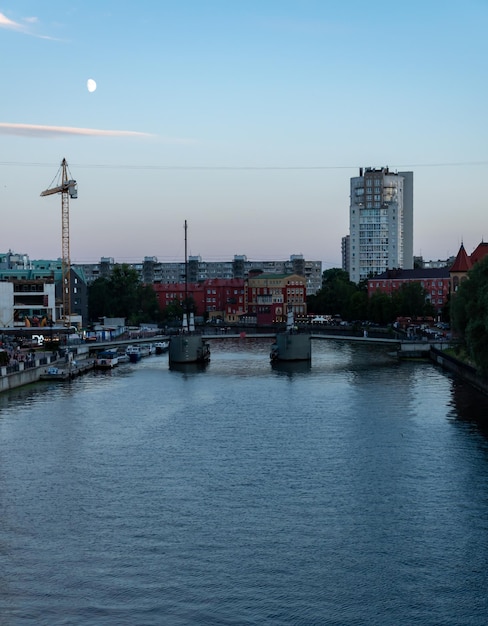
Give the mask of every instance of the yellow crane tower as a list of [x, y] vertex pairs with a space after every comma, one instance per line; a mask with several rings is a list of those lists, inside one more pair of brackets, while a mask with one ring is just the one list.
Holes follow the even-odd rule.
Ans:
[[58, 184], [43, 191], [40, 195], [45, 196], [61, 193], [62, 203], [62, 315], [67, 325], [70, 326], [71, 306], [70, 265], [70, 246], [69, 223], [69, 198], [77, 199], [77, 186], [76, 181], [68, 177], [68, 164], [64, 157], [56, 177]]

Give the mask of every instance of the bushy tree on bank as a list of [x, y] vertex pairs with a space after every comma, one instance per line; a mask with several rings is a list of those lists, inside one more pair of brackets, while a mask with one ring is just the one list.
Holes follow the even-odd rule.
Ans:
[[322, 287], [314, 296], [310, 296], [307, 300], [308, 309], [315, 314], [330, 315], [339, 315], [346, 320], [368, 320], [383, 325], [393, 322], [399, 316], [421, 317], [434, 316], [435, 312], [433, 307], [427, 299], [427, 293], [420, 283], [414, 282], [402, 285], [393, 296], [379, 292], [368, 298], [367, 287], [367, 280], [357, 284], [350, 281], [348, 273], [342, 269], [334, 268], [323, 272]]
[[161, 318], [164, 324], [173, 325], [179, 325], [185, 312], [188, 314], [192, 313], [196, 316], [196, 304], [193, 296], [189, 296], [181, 302], [175, 298], [171, 303], [167, 305], [161, 313]]
[[100, 277], [91, 284], [88, 289], [88, 295], [89, 317], [92, 322], [98, 321], [101, 317], [121, 317], [126, 319], [129, 325], [137, 325], [141, 323], [157, 323], [160, 319], [160, 311], [156, 294], [151, 286], [141, 284], [138, 277], [137, 271], [125, 264], [114, 265], [113, 271], [110, 278]]
[[352, 308], [358, 309], [358, 302], [361, 302], [361, 296], [357, 296], [353, 299], [354, 295], [360, 293], [361, 289], [354, 283], [349, 280], [349, 274], [344, 270], [337, 268], [333, 268], [322, 273], [322, 288], [314, 295], [309, 297], [307, 302], [308, 308], [316, 314], [329, 315], [339, 315], [345, 319], [351, 319], [351, 312]]
[[431, 302], [427, 298], [427, 291], [417, 282], [410, 282], [402, 285], [392, 297], [393, 309], [394, 316], [415, 317], [435, 317], [435, 310]]
[[451, 300], [451, 324], [454, 330], [463, 342], [468, 354], [484, 376], [488, 376], [488, 256], [476, 263], [468, 273], [468, 278], [462, 282]]

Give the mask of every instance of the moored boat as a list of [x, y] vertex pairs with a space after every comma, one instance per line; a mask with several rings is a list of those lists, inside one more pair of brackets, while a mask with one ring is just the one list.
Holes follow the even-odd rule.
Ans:
[[118, 355], [118, 364], [130, 362], [129, 361], [129, 356], [125, 351], [123, 352], [119, 352]]
[[162, 341], [160, 342], [156, 342], [154, 345], [156, 355], [157, 354], [162, 354], [168, 351], [169, 347], [169, 341]]
[[106, 350], [98, 353], [95, 359], [94, 367], [98, 369], [110, 369], [118, 365], [118, 353], [114, 350]]
[[135, 363], [139, 361], [142, 357], [142, 355], [140, 347], [135, 345], [129, 345], [126, 350], [126, 353], [129, 358], [129, 362]]
[[129, 361], [134, 363], [139, 361], [143, 357], [147, 357], [155, 352], [155, 347], [152, 344], [148, 345], [129, 345], [126, 350], [126, 354], [129, 356]]

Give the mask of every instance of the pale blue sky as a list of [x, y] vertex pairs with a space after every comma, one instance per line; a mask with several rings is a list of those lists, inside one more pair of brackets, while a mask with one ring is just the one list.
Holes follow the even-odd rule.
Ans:
[[[324, 268], [341, 265], [341, 236], [348, 234], [349, 180], [362, 165], [414, 171], [414, 252], [432, 260], [456, 253], [462, 239], [469, 253], [488, 235], [484, 186], [488, 176], [487, 106], [488, 0], [415, 0], [396, 4], [389, 1], [270, 0], [74, 1], [0, 0], [0, 57], [3, 61], [0, 112], [0, 251], [26, 252], [32, 258], [55, 258], [61, 255], [61, 197], [40, 197], [40, 192], [51, 185], [64, 156], [78, 185], [79, 197], [70, 203], [70, 245], [72, 262], [96, 262], [102, 256], [113, 256], [118, 261], [137, 261], [148, 255], [171, 261], [183, 259], [183, 221], [188, 220], [189, 253], [207, 260], [231, 260], [235, 254], [246, 254], [249, 259], [287, 259], [293, 253], [324, 262]], [[90, 77], [97, 82], [96, 92], [89, 93], [85, 84]]]

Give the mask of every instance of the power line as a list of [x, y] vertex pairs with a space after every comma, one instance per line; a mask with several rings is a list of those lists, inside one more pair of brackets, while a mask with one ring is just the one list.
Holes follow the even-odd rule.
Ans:
[[[315, 171], [349, 169], [353, 170], [365, 166], [353, 165], [322, 165], [300, 166], [212, 166], [190, 165], [186, 166], [180, 165], [146, 165], [124, 164], [78, 164], [76, 163], [72, 166], [78, 169], [111, 169], [116, 170], [120, 169], [131, 170], [151, 170], [162, 171], [166, 170], [197, 171], [308, 171]], [[471, 162], [418, 163], [400, 164], [393, 165], [394, 169], [403, 168], [460, 167], [468, 167], [480, 165], [488, 165], [488, 161], [473, 161]], [[0, 166], [37, 167], [54, 167], [54, 163], [1, 161]]]

